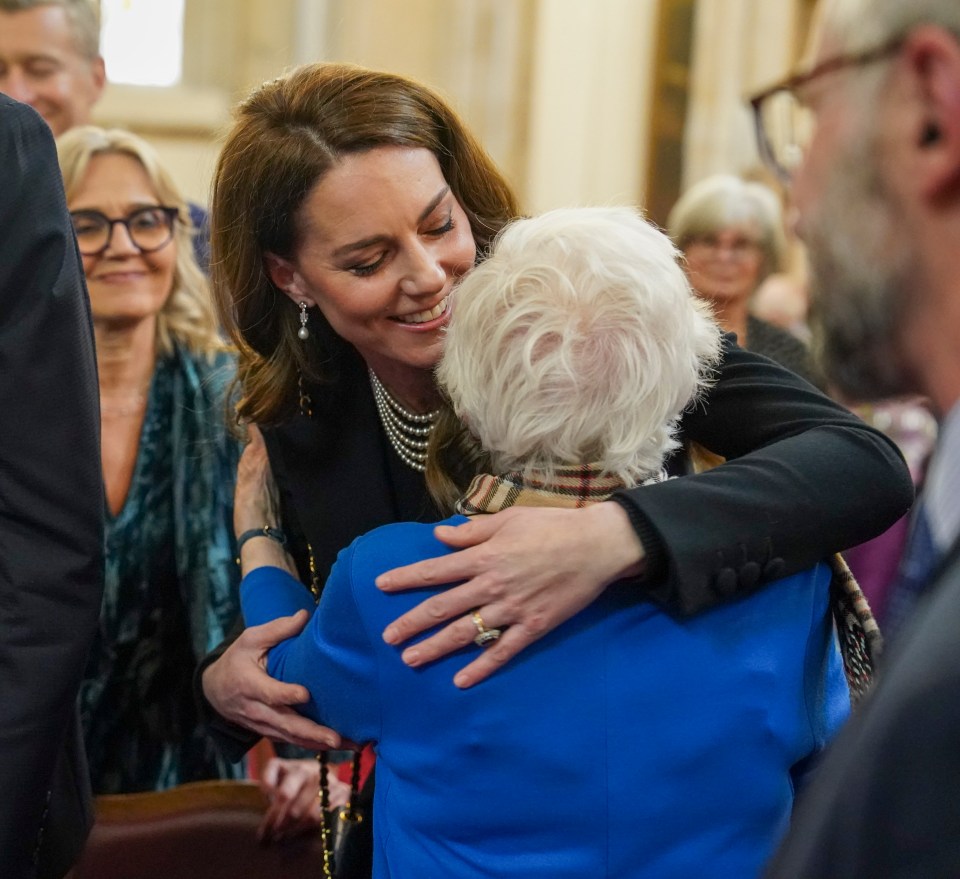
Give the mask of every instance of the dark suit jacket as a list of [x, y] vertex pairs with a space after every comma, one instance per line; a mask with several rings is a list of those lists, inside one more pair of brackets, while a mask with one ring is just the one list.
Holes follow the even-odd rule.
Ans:
[[830, 746], [811, 783], [800, 799], [789, 834], [765, 876], [769, 879], [954, 879], [960, 875], [960, 541], [956, 543], [922, 600], [884, 658], [877, 686]]
[[83, 273], [67, 211], [52, 135], [35, 111], [0, 95], [0, 874], [6, 879], [62, 876], [82, 846], [90, 821], [87, 773], [82, 758], [75, 703], [85, 659], [98, 620], [103, 576], [103, 505], [99, 439], [98, 392], [91, 320]]

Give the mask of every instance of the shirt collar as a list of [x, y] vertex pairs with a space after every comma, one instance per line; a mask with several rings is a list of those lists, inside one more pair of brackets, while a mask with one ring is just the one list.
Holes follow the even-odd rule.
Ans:
[[960, 401], [950, 411], [940, 425], [938, 440], [929, 465], [923, 487], [923, 501], [934, 543], [940, 553], [945, 553], [960, 535]]

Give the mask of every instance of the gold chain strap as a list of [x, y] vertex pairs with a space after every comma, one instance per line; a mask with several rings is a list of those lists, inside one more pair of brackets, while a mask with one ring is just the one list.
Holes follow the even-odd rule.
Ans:
[[[327, 879], [334, 879], [335, 862], [334, 857], [334, 847], [337, 829], [330, 808], [329, 786], [327, 778], [329, 764], [327, 751], [322, 751], [315, 756], [320, 766], [320, 789], [318, 795], [321, 808], [321, 833], [323, 852], [323, 876]], [[338, 812], [337, 821], [359, 824], [363, 821], [364, 815], [352, 807], [358, 796], [361, 764], [360, 752], [355, 751], [352, 758], [350, 791], [348, 800], [344, 808]]]
[[[336, 830], [330, 810], [329, 785], [327, 778], [329, 763], [327, 751], [321, 751], [316, 756], [320, 769], [320, 788], [318, 793], [321, 809], [321, 833], [323, 852], [323, 879], [335, 879], [334, 872], [336, 865], [334, 861], [334, 849]], [[358, 824], [363, 821], [363, 814], [352, 807], [358, 796], [361, 764], [359, 752], [354, 752], [352, 760], [350, 793], [345, 808], [338, 813], [338, 821]], [[310, 578], [309, 587], [315, 602], [319, 603], [321, 587], [312, 545], [307, 541], [308, 559]]]
[[363, 816], [359, 811], [354, 811], [353, 807], [354, 801], [358, 795], [359, 791], [359, 787], [361, 763], [361, 755], [359, 751], [355, 751], [352, 756], [351, 779], [350, 795], [346, 807], [341, 813], [342, 818], [358, 823], [362, 822]]
[[323, 854], [323, 876], [327, 879], [334, 879], [333, 848], [333, 842], [331, 838], [333, 830], [330, 825], [331, 817], [329, 813], [329, 788], [327, 780], [328, 760], [328, 755], [326, 751], [322, 751], [316, 755], [320, 771], [320, 787], [318, 795], [321, 808], [321, 834]]
[[315, 561], [312, 545], [308, 541], [307, 545], [308, 553], [308, 558], [310, 577], [309, 588], [313, 596], [315, 603], [319, 603], [320, 597], [321, 587]]
[[298, 387], [298, 405], [301, 416], [312, 417], [312, 400], [305, 388], [302, 373], [298, 371], [297, 385]]
[[[321, 808], [321, 833], [323, 853], [323, 876], [327, 879], [334, 879], [333, 872], [333, 854], [332, 829], [330, 825], [329, 804], [329, 789], [327, 780], [328, 756], [327, 751], [321, 751], [316, 756], [320, 769], [320, 782], [318, 795]], [[307, 541], [308, 559], [310, 578], [309, 587], [315, 602], [319, 603], [320, 593], [320, 587], [313, 549], [311, 544]], [[303, 409], [304, 395], [302, 389], [302, 377], [298, 377], [301, 391], [301, 412]]]

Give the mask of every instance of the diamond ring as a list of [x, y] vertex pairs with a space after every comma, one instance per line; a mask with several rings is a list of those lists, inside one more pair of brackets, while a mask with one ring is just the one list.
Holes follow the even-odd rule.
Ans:
[[499, 628], [489, 628], [485, 625], [478, 608], [472, 612], [471, 618], [476, 628], [478, 633], [474, 639], [474, 643], [478, 646], [483, 647], [495, 641], [501, 636], [502, 632]]

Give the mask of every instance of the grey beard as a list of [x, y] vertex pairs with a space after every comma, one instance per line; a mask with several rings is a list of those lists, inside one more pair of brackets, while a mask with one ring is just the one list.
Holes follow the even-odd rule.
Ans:
[[811, 325], [814, 354], [830, 382], [849, 400], [866, 402], [911, 393], [915, 390], [897, 355], [898, 287], [892, 280], [853, 276], [819, 257], [811, 260]]
[[829, 381], [849, 400], [865, 402], [915, 392], [910, 376], [899, 357], [898, 335], [909, 278], [906, 235], [895, 227], [896, 212], [876, 172], [870, 149], [862, 149], [837, 165], [820, 207], [807, 230], [811, 275], [811, 325], [814, 353]]

